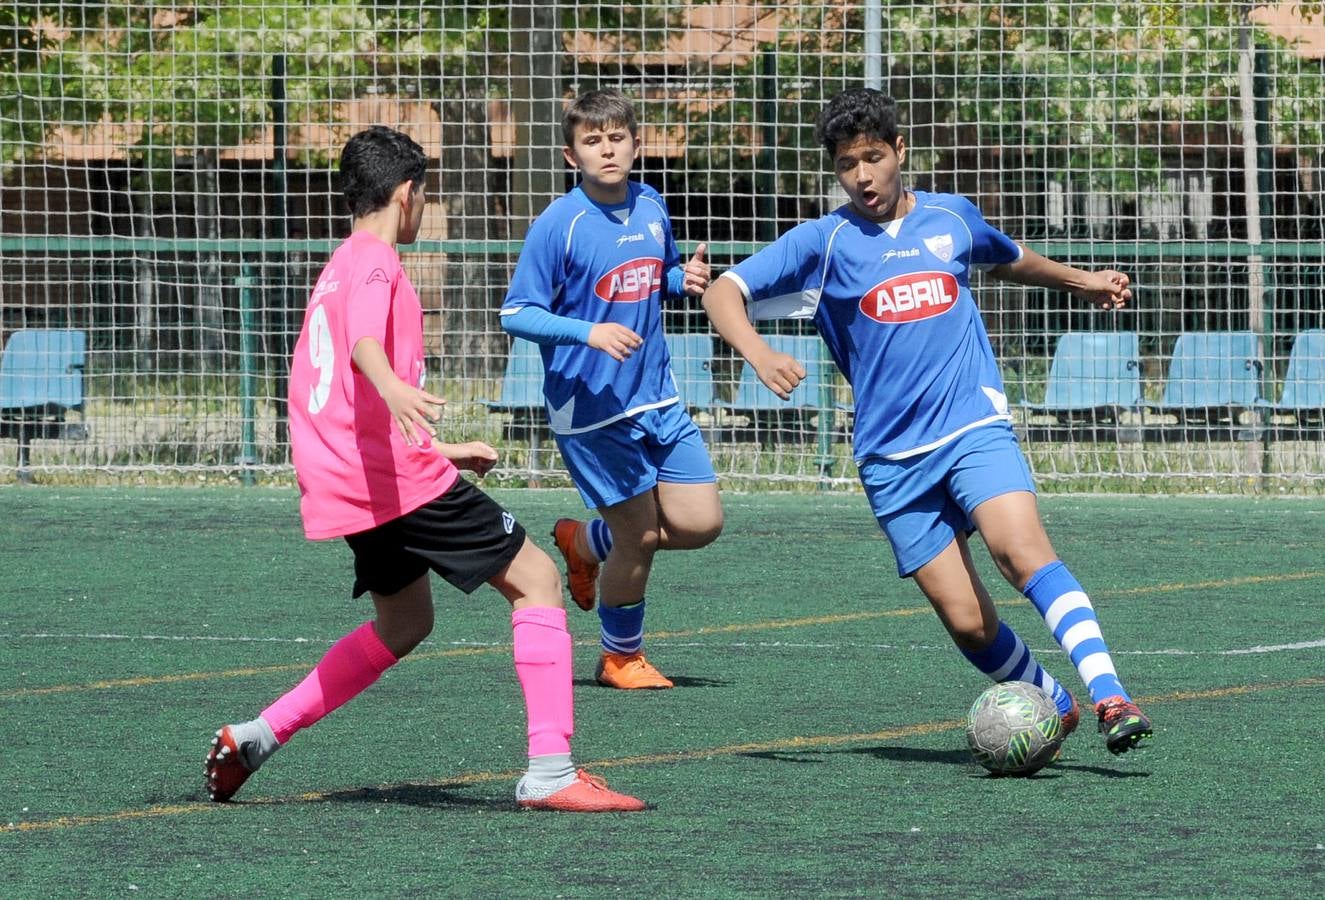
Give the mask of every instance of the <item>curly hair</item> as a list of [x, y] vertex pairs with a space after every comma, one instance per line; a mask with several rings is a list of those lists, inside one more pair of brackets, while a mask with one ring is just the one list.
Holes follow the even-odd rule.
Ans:
[[816, 138], [824, 147], [830, 158], [836, 154], [838, 146], [862, 136], [883, 141], [894, 147], [899, 136], [897, 105], [894, 98], [873, 88], [858, 88], [848, 90], [834, 97], [826, 104], [819, 117], [816, 129]]
[[399, 185], [408, 181], [420, 186], [427, 170], [427, 158], [421, 146], [402, 132], [378, 124], [359, 132], [350, 138], [341, 153], [339, 168], [342, 182], [341, 190], [353, 217], [360, 218], [386, 206]]

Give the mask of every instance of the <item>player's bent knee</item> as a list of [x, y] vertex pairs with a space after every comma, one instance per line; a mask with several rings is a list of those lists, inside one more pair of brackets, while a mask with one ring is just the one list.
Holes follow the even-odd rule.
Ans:
[[562, 606], [561, 576], [557, 567], [549, 555], [527, 538], [525, 543], [509, 565], [489, 582], [496, 589], [511, 602], [524, 606]]
[[379, 616], [374, 626], [379, 638], [397, 659], [403, 658], [425, 640], [432, 632], [434, 621], [432, 610], [430, 606], [426, 611], [419, 610], [408, 618], [385, 617]]
[[996, 620], [991, 626], [977, 618], [968, 621], [964, 620], [951, 621], [947, 622], [947, 629], [954, 644], [963, 650], [977, 652], [988, 648], [998, 635], [998, 624]]

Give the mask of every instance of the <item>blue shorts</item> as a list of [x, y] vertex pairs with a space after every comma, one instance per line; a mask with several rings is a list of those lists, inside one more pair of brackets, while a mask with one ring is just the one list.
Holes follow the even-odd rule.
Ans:
[[643, 412], [590, 431], [569, 435], [554, 436], [574, 483], [587, 507], [593, 509], [613, 506], [653, 489], [659, 482], [680, 483], [714, 483], [717, 478], [701, 434], [682, 404], [675, 404]]
[[897, 461], [873, 456], [861, 462], [859, 469], [861, 480], [877, 521], [893, 547], [899, 575], [906, 578], [937, 556], [958, 534], [974, 531], [970, 513], [980, 504], [991, 498], [1018, 491], [1035, 491], [1032, 475], [1012, 429], [1001, 423], [978, 427], [927, 453]]

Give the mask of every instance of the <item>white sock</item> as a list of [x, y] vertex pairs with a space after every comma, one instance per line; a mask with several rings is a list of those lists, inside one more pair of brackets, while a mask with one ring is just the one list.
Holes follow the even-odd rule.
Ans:
[[570, 753], [529, 757], [528, 769], [517, 785], [517, 800], [542, 799], [561, 790], [574, 782], [576, 774]]
[[229, 726], [244, 765], [250, 772], [254, 772], [281, 746], [277, 740], [272, 729], [265, 719], [260, 716], [253, 720]]

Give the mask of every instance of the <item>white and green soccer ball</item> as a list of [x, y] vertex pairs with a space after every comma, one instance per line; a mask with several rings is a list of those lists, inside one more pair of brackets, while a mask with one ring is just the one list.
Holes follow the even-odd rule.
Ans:
[[1043, 690], [1027, 682], [1016, 681], [995, 684], [982, 693], [973, 704], [967, 716], [966, 733], [969, 746], [975, 760], [994, 775], [1021, 776], [1031, 775], [1055, 759], [1064, 737], [1060, 716], [1055, 703]]

